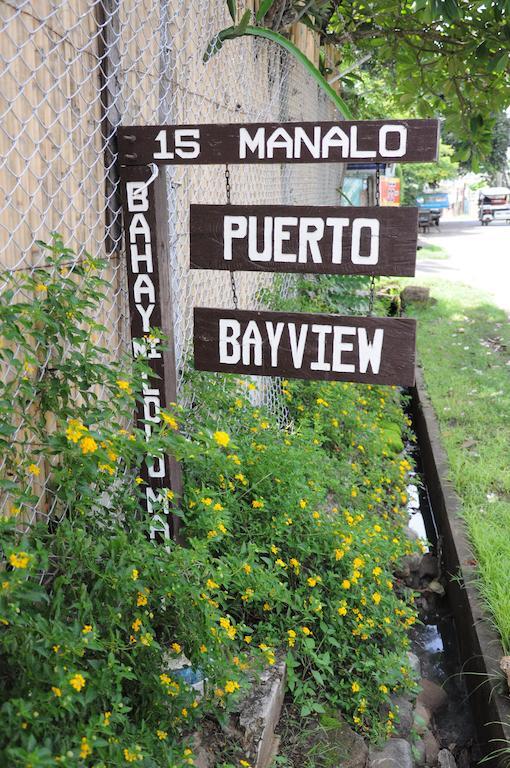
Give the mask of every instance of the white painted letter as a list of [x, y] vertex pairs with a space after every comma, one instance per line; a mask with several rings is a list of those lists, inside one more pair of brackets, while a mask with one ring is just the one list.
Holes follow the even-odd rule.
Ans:
[[248, 241], [248, 255], [250, 260], [256, 262], [267, 262], [271, 260], [272, 254], [272, 244], [273, 220], [271, 216], [264, 217], [263, 250], [259, 253], [257, 246], [257, 216], [249, 216]]
[[149, 206], [148, 199], [148, 191], [146, 183], [135, 181], [135, 182], [126, 182], [127, 207], [130, 212], [141, 211], [147, 211]]
[[274, 158], [274, 149], [286, 149], [286, 159], [291, 159], [293, 156], [293, 145], [291, 137], [287, 131], [282, 127], [275, 129], [267, 141], [267, 154], [268, 158]]
[[349, 156], [349, 138], [341, 128], [334, 126], [325, 134], [322, 140], [322, 158], [328, 158], [330, 148], [335, 147], [342, 147], [341, 157], [345, 158]]
[[320, 158], [321, 140], [321, 130], [320, 126], [314, 126], [314, 137], [312, 142], [306, 133], [304, 128], [297, 126], [294, 133], [294, 158], [301, 158], [301, 146], [305, 145], [311, 156], [316, 159]]
[[239, 135], [239, 159], [246, 159], [248, 150], [253, 153], [258, 152], [258, 158], [262, 160], [265, 156], [265, 129], [262, 127], [257, 129], [254, 137], [252, 138], [246, 128], [240, 126]]
[[232, 242], [233, 238], [237, 238], [241, 239], [247, 236], [247, 219], [243, 216], [233, 216], [225, 215], [223, 224], [224, 234], [224, 260], [232, 260]]
[[351, 158], [372, 158], [376, 157], [376, 150], [357, 150], [358, 130], [358, 126], [351, 126], [350, 133], [351, 146], [351, 150], [350, 154]]
[[295, 323], [288, 323], [288, 330], [293, 364], [296, 369], [301, 369], [308, 330], [308, 324], [303, 324], [300, 329], [299, 340], [297, 340], [296, 327]]
[[322, 238], [324, 234], [324, 220], [320, 218], [302, 217], [299, 222], [299, 252], [298, 261], [306, 264], [308, 256], [308, 246], [310, 249], [310, 255], [314, 263], [322, 263], [322, 259], [318, 243]]
[[198, 129], [177, 129], [175, 132], [175, 151], [178, 156], [183, 158], [192, 159], [198, 157], [200, 150], [200, 144], [198, 140], [200, 136], [200, 130]]
[[284, 241], [290, 240], [290, 232], [284, 230], [284, 226], [296, 226], [298, 221], [297, 217], [280, 217], [276, 216], [274, 222], [274, 262], [283, 262], [296, 263], [296, 253], [282, 253], [282, 245]]
[[142, 213], [135, 213], [129, 225], [129, 236], [131, 244], [135, 242], [137, 236], [143, 236], [146, 241], [150, 243], [151, 237], [150, 229], [145, 217]]
[[266, 330], [271, 350], [271, 366], [276, 368], [278, 359], [278, 348], [284, 327], [284, 322], [278, 322], [275, 329], [272, 322], [266, 320]]
[[152, 250], [150, 242], [145, 242], [145, 253], [138, 253], [138, 245], [135, 243], [131, 243], [130, 248], [130, 253], [131, 267], [134, 274], [139, 274], [139, 264], [146, 262], [146, 271], [151, 274], [153, 271]]
[[352, 364], [342, 363], [342, 352], [353, 352], [353, 344], [349, 342], [342, 342], [342, 335], [356, 335], [356, 329], [348, 326], [335, 326], [334, 329], [333, 346], [332, 369], [337, 372], [351, 373], [355, 372], [355, 366]]
[[256, 321], [252, 320], [247, 324], [246, 330], [243, 335], [242, 344], [242, 361], [244, 365], [250, 365], [251, 357], [251, 346], [253, 349], [253, 364], [258, 366], [262, 365], [262, 337], [258, 328]]
[[[384, 157], [400, 157], [404, 156], [406, 152], [407, 136], [407, 127], [400, 125], [385, 125], [380, 129], [379, 138], [379, 153]], [[399, 135], [400, 142], [397, 149], [391, 150], [387, 148], [387, 136], [392, 133], [395, 133]]]
[[331, 333], [332, 329], [332, 325], [314, 324], [312, 326], [312, 331], [318, 335], [317, 360], [310, 365], [311, 370], [320, 370], [327, 371], [331, 370], [331, 365], [325, 361], [325, 348], [326, 334]]
[[[353, 264], [374, 265], [378, 263], [379, 253], [379, 239], [380, 223], [377, 219], [361, 218], [357, 218], [353, 220], [352, 231], [352, 238], [351, 259]], [[362, 256], [360, 252], [361, 238], [361, 233], [363, 228], [370, 229], [370, 248], [368, 256]]]
[[[235, 364], [239, 362], [241, 355], [241, 351], [239, 342], [240, 330], [240, 324], [238, 320], [223, 319], [219, 319], [219, 362], [227, 364]], [[230, 344], [231, 352], [227, 351]]]
[[342, 261], [342, 240], [344, 227], [348, 226], [349, 222], [349, 218], [338, 218], [328, 217], [326, 220], [326, 225], [333, 227], [332, 250], [332, 258], [331, 260], [333, 264], [340, 264]]
[[372, 342], [369, 343], [366, 328], [358, 328], [359, 360], [360, 373], [366, 373], [369, 364], [374, 374], [378, 374], [380, 366], [384, 334], [384, 330], [380, 328], [375, 330]]

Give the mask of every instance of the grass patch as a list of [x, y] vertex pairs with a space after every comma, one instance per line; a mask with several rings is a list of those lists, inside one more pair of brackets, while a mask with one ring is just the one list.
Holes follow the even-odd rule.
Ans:
[[465, 286], [433, 280], [427, 282], [437, 303], [426, 308], [410, 307], [408, 313], [418, 319], [418, 355], [424, 370], [425, 382], [439, 421], [443, 442], [449, 459], [451, 478], [462, 501], [462, 511], [477, 558], [479, 574], [479, 588], [489, 607], [507, 654], [510, 649], [510, 489], [509, 455], [510, 433], [510, 329], [505, 312], [494, 306], [486, 295]]
[[445, 260], [448, 258], [448, 254], [445, 249], [439, 246], [431, 244], [427, 244], [417, 251], [417, 261], [428, 260]]

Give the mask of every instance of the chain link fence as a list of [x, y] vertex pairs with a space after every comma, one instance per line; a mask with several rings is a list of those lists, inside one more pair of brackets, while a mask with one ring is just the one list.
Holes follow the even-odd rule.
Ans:
[[[58, 232], [81, 260], [86, 250], [109, 261], [105, 276], [111, 288], [100, 320], [108, 327], [107, 347], [115, 355], [129, 346], [128, 313], [114, 134], [118, 125], [311, 120], [331, 120], [339, 115], [313, 82], [287, 53], [267, 42], [245, 37], [228, 43], [205, 65], [202, 56], [215, 33], [232, 23], [223, 0], [2, 0], [0, 5], [1, 65], [0, 114], [0, 261], [3, 278], [14, 270], [31, 270], [43, 264], [44, 254], [35, 241], [49, 239], [52, 231]], [[166, 167], [169, 195], [169, 236], [173, 281], [174, 327], [179, 382], [191, 358], [193, 306], [228, 307], [234, 305], [229, 273], [189, 271], [189, 207], [191, 203], [223, 203], [226, 199], [224, 166]], [[341, 166], [333, 164], [231, 166], [231, 203], [244, 204], [338, 204]], [[241, 309], [260, 307], [259, 290], [272, 284], [273, 276], [238, 272], [235, 283]], [[260, 399], [274, 409], [278, 409], [278, 389], [270, 380], [261, 382]], [[284, 291], [291, 286], [291, 278], [282, 282]]]

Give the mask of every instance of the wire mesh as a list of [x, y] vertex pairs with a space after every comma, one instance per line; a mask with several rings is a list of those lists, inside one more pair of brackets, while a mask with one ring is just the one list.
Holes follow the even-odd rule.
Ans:
[[[0, 5], [0, 147], [0, 264], [4, 278], [15, 270], [34, 270], [45, 258], [35, 241], [48, 239], [52, 231], [59, 232], [81, 260], [85, 250], [110, 262], [106, 274], [110, 287], [100, 320], [108, 327], [106, 344], [114, 355], [127, 348], [129, 339], [127, 301], [114, 134], [119, 124], [242, 122], [333, 119], [339, 115], [290, 55], [266, 41], [246, 38], [230, 41], [205, 65], [202, 57], [211, 38], [231, 21], [222, 0], [4, 0]], [[167, 167], [170, 248], [172, 267], [175, 342], [179, 383], [191, 359], [192, 312], [193, 306], [233, 306], [229, 273], [189, 271], [189, 204], [225, 202], [224, 166]], [[341, 166], [333, 164], [305, 165], [248, 165], [231, 167], [232, 204], [338, 204]], [[239, 272], [235, 279], [240, 309], [260, 307], [260, 289], [272, 285], [273, 276]], [[278, 413], [281, 407], [278, 384], [272, 379], [260, 380], [258, 399]], [[289, 290], [293, 279], [282, 280], [283, 291]]]

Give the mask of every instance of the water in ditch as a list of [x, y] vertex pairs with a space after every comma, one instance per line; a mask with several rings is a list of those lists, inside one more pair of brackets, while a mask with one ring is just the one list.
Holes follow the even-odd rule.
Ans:
[[[432, 730], [441, 749], [448, 749], [455, 759], [457, 768], [474, 768], [481, 758], [481, 752], [476, 741], [476, 727], [471, 711], [467, 691], [461, 672], [461, 663], [457, 639], [457, 630], [447, 597], [438, 586], [438, 592], [430, 591], [421, 579], [418, 591], [423, 590], [418, 600], [421, 623], [415, 626], [411, 635], [412, 651], [419, 657], [422, 677], [439, 684], [448, 695], [448, 704], [433, 717]], [[408, 488], [409, 506], [409, 527], [421, 538], [429, 542], [430, 555], [437, 558], [438, 568], [437, 577], [432, 577], [432, 585], [441, 584], [441, 535], [435, 520], [422, 470], [419, 448], [413, 444], [407, 447], [416, 464], [416, 470]]]

